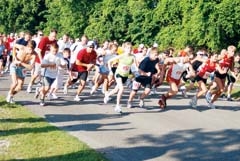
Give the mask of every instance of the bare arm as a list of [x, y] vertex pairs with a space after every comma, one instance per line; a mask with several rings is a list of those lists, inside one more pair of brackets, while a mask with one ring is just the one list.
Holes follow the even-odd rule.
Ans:
[[31, 58], [30, 63], [20, 62], [20, 65], [28, 69], [28, 70], [32, 70], [34, 66], [36, 57], [36, 55], [32, 55]]
[[40, 60], [41, 63], [43, 59], [43, 58], [41, 54], [41, 52], [42, 50], [38, 48], [36, 50], [38, 56]]

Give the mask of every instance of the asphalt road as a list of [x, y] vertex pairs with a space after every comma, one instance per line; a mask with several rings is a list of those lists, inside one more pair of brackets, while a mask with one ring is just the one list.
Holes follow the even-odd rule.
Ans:
[[[76, 89], [70, 89], [69, 95], [65, 95], [59, 90], [60, 99], [53, 101], [47, 101], [48, 105], [44, 107], [39, 106], [39, 100], [34, 99], [34, 93], [28, 94], [23, 90], [15, 96], [15, 101], [23, 105], [28, 109], [37, 115], [44, 118], [50, 123], [71, 134], [103, 154], [112, 161], [143, 161], [147, 160], [158, 161], [235, 161], [240, 160], [240, 102], [228, 102], [220, 99], [216, 103], [217, 109], [209, 109], [203, 97], [198, 103], [199, 107], [197, 109], [193, 109], [188, 105], [190, 98], [183, 98], [180, 94], [168, 101], [168, 106], [166, 110], [159, 110], [157, 103], [160, 94], [166, 91], [168, 87], [160, 87], [156, 95], [151, 95], [145, 100], [146, 108], [137, 108], [138, 102], [137, 97], [134, 102], [136, 108], [128, 109], [126, 106], [129, 90], [125, 90], [122, 102], [123, 112], [122, 116], [114, 111], [114, 99], [107, 104], [103, 104], [103, 96], [100, 91], [91, 97], [88, 86], [83, 92], [81, 96], [84, 100], [80, 102], [73, 101], [74, 96]], [[0, 77], [0, 95], [5, 96], [10, 84], [10, 77]], [[193, 96], [193, 93], [188, 94]], [[29, 78], [25, 80], [28, 82]]]

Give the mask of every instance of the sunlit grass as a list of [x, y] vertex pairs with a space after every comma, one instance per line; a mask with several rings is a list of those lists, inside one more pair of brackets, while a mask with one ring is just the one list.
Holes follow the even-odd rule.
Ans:
[[6, 103], [1, 97], [0, 100], [0, 160], [6, 160], [8, 161], [13, 160], [17, 160], [50, 161], [106, 161], [106, 159], [100, 154], [91, 149], [85, 144], [81, 142], [76, 138], [57, 128], [49, 124], [43, 119], [36, 116], [23, 107], [19, 105], [11, 104]]

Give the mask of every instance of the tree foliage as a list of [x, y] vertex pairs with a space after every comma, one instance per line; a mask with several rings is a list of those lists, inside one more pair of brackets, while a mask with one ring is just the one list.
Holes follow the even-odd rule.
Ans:
[[137, 44], [142, 43], [151, 45], [156, 41], [162, 49], [171, 46], [178, 48], [182, 48], [187, 44], [192, 44], [196, 46], [204, 46], [215, 51], [225, 47], [230, 44], [240, 47], [240, 0], [150, 0], [146, 1], [142, 0], [80, 0], [31, 0], [33, 1], [21, 0], [17, 1], [11, 0], [0, 0], [0, 7], [1, 13], [0, 16], [0, 31], [8, 33], [11, 32], [17, 32], [21, 30], [29, 30], [35, 33], [37, 29], [43, 29], [46, 33], [52, 28], [58, 29], [60, 37], [63, 33], [68, 33], [73, 37], [78, 37], [83, 34], [87, 34], [91, 38], [95, 38], [101, 41], [107, 40], [130, 41]]

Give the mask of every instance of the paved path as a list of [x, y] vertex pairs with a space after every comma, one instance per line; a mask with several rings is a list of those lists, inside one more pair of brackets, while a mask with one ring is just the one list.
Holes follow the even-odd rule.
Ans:
[[[113, 161], [143, 161], [147, 160], [162, 161], [209, 161], [207, 160], [216, 161], [235, 161], [240, 160], [240, 102], [227, 102], [222, 100], [216, 101], [217, 109], [214, 110], [207, 108], [204, 98], [200, 100], [198, 110], [192, 109], [188, 106], [189, 99], [183, 98], [179, 95], [168, 101], [168, 108], [162, 112], [158, 107], [157, 102], [158, 95], [149, 97], [146, 101], [147, 109], [134, 108], [132, 109], [123, 108], [124, 114], [122, 115], [115, 113], [113, 109], [114, 101], [106, 105], [102, 104], [103, 97], [100, 93], [93, 96], [89, 96], [89, 89], [85, 90], [83, 94], [84, 101], [78, 103], [73, 101], [74, 93], [75, 89], [71, 89], [69, 94], [66, 96], [60, 93], [60, 100], [48, 102], [50, 104], [45, 107], [40, 107], [37, 100], [34, 99], [34, 94], [28, 94], [24, 91], [20, 92], [15, 98], [16, 102], [24, 105], [34, 113], [44, 118], [53, 125], [54, 125], [76, 137], [98, 151], [104, 153], [106, 157]], [[0, 79], [0, 95], [6, 95], [10, 81], [9, 77], [4, 77]], [[126, 90], [123, 98], [123, 106], [125, 106], [129, 91]], [[162, 88], [158, 89], [158, 93], [161, 93], [167, 89]], [[138, 104], [136, 99], [136, 105]]]

